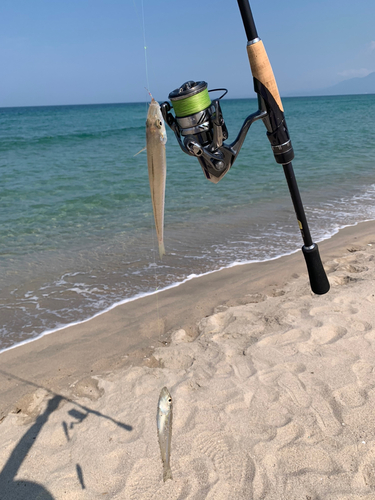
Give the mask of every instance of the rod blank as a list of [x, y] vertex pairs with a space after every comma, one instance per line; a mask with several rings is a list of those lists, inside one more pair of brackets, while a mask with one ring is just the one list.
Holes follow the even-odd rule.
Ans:
[[240, 11], [245, 29], [248, 41], [251, 41], [259, 37], [257, 31], [251, 10], [248, 0], [237, 0]]

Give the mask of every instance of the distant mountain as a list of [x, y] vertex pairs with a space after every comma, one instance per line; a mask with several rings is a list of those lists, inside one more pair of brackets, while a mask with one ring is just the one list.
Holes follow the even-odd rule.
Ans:
[[329, 87], [312, 91], [300, 92], [292, 94], [295, 96], [300, 96], [304, 95], [306, 96], [337, 95], [364, 94], [375, 94], [375, 71], [364, 77], [357, 77], [346, 80]]

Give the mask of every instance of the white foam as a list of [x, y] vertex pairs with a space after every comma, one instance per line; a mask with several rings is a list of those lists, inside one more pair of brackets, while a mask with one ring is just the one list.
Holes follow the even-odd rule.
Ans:
[[230, 268], [237, 266], [276, 260], [279, 258], [295, 253], [300, 250], [298, 249], [282, 254], [272, 258], [261, 260], [251, 260], [234, 262], [226, 266], [223, 266], [218, 269], [199, 274], [191, 274], [181, 281], [165, 286], [167, 287], [150, 292], [140, 293], [132, 297], [116, 302], [110, 306], [88, 318], [61, 326], [53, 329], [47, 330], [35, 337], [22, 341], [4, 349], [0, 350], [0, 354], [35, 341], [45, 336], [65, 329], [74, 326], [86, 323], [108, 312], [117, 307], [136, 300], [154, 295], [179, 286], [191, 280], [212, 274]]

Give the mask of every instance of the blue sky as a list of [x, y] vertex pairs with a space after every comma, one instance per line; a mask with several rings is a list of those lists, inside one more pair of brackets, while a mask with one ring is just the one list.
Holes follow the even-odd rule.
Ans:
[[[228, 97], [253, 97], [252, 82], [246, 51], [246, 37], [236, 0], [143, 0], [145, 33], [143, 29], [142, 0], [0, 0], [0, 106], [75, 104], [146, 101], [148, 97], [144, 87], [148, 85], [155, 98], [161, 101], [167, 99], [169, 92], [187, 80], [206, 80], [210, 88], [225, 87], [229, 89]], [[281, 95], [285, 95], [327, 87], [345, 79], [366, 75], [375, 70], [375, 0], [314, 0], [308, 2], [304, 0], [252, 0], [251, 5], [259, 35], [263, 41], [272, 64]], [[147, 47], [148, 77], [147, 83], [145, 64], [144, 35]]]

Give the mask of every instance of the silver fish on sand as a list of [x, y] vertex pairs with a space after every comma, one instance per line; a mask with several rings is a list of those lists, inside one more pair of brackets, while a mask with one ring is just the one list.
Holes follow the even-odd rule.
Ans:
[[166, 174], [166, 150], [165, 146], [167, 139], [165, 126], [159, 104], [153, 97], [147, 114], [146, 127], [146, 144], [149, 179], [156, 231], [158, 242], [160, 259], [165, 252], [163, 237], [164, 229], [164, 210], [165, 196]]
[[170, 465], [171, 447], [172, 425], [172, 416], [173, 412], [172, 399], [168, 390], [165, 386], [161, 391], [158, 402], [157, 417], [157, 428], [163, 466], [163, 478], [164, 482], [168, 479], [172, 479], [172, 475]]

